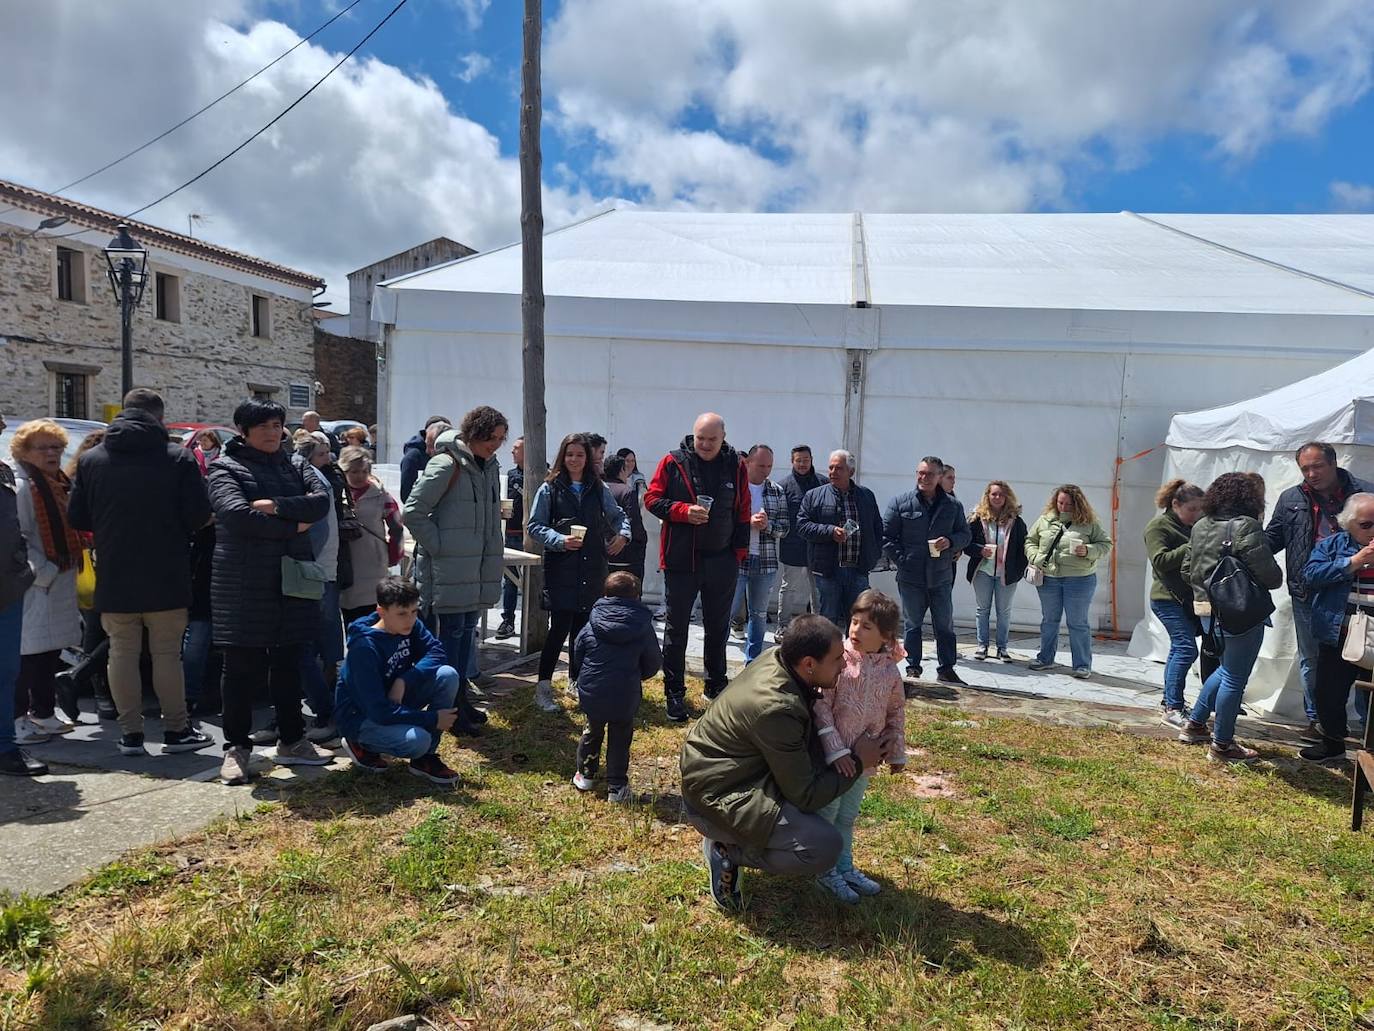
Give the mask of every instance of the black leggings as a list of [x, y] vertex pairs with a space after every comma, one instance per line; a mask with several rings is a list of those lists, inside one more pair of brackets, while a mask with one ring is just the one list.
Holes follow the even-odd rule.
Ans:
[[61, 666], [60, 649], [21, 656], [19, 674], [15, 687], [15, 701], [13, 718], [17, 719], [31, 713], [35, 717], [44, 719], [54, 717], [55, 705], [55, 677]]
[[561, 650], [567, 642], [570, 660], [569, 671], [570, 679], [576, 681], [579, 672], [578, 665], [572, 657], [573, 649], [572, 645], [588, 618], [588, 613], [572, 611], [555, 611], [550, 614], [550, 628], [542, 650], [538, 670], [538, 680], [550, 680], [556, 668]]

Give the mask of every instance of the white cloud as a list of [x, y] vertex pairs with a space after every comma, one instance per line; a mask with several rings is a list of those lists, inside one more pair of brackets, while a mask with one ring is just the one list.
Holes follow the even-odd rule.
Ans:
[[1333, 206], [1336, 210], [1351, 212], [1374, 212], [1374, 184], [1356, 184], [1344, 181], [1334, 181], [1328, 186]]
[[470, 83], [490, 70], [492, 63], [490, 58], [478, 52], [473, 52], [460, 56], [458, 69], [454, 73], [457, 78], [465, 83]]
[[479, 27], [486, 12], [492, 0], [451, 0], [462, 16], [469, 30], [474, 30]]
[[[648, 203], [727, 207], [744, 201], [781, 208], [988, 209], [1068, 204], [1067, 177], [1085, 164], [1138, 162], [1154, 139], [1171, 132], [1203, 135], [1225, 161], [1245, 161], [1279, 136], [1318, 133], [1332, 114], [1370, 89], [1374, 7], [1365, 0], [1320, 0], [1300, 7], [1285, 0], [1183, 0], [1032, 3], [1008, 0], [676, 0], [567, 0], [549, 31], [546, 63], [556, 127], [573, 137], [592, 140], [600, 153], [598, 168], [623, 190], [644, 192]], [[702, 158], [713, 162], [711, 175], [702, 177]]]
[[[326, 277], [337, 310], [346, 307], [346, 272], [440, 234], [483, 249], [519, 239], [518, 166], [486, 128], [455, 113], [434, 83], [374, 59], [354, 58], [281, 122], [220, 169], [139, 218], [185, 232], [188, 212], [210, 213], [212, 219], [196, 235]], [[279, 22], [258, 20], [256, 0], [204, 0], [194, 5], [90, 5], [81, 0], [17, 6], [0, 41], [0, 175], [44, 189], [62, 185], [163, 129], [296, 43], [299, 35]], [[266, 74], [164, 142], [70, 192], [76, 198], [120, 213], [136, 208], [194, 175], [269, 120], [334, 64], [340, 55], [308, 43]], [[546, 219], [555, 226], [592, 210], [590, 200], [562, 188], [546, 190]], [[114, 89], [104, 83], [111, 53], [132, 71]]]

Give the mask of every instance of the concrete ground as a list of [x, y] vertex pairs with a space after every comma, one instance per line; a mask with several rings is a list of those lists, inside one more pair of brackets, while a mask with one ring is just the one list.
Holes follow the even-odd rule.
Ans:
[[[199, 753], [160, 756], [161, 724], [155, 717], [148, 719], [149, 757], [131, 759], [118, 754], [116, 725], [97, 722], [90, 712], [75, 732], [28, 750], [51, 767], [49, 775], [31, 780], [4, 778], [0, 789], [0, 893], [50, 893], [75, 882], [132, 849], [195, 833], [217, 818], [246, 811], [297, 782], [323, 776], [347, 763], [341, 757], [328, 767], [274, 767], [266, 759], [267, 748], [257, 750], [264, 779], [255, 788], [227, 787], [217, 782], [222, 736], [216, 719], [202, 720], [202, 729], [216, 739], [216, 746]], [[1026, 667], [1038, 643], [1038, 635], [1012, 635], [1013, 663], [974, 661], [972, 631], [961, 634], [959, 671], [969, 687], [955, 689], [924, 680], [917, 689], [922, 703], [949, 704], [981, 712], [1163, 736], [1170, 733], [1158, 723], [1158, 709], [1162, 688], [1162, 665], [1127, 657], [1124, 642], [1094, 642], [1094, 677], [1081, 682], [1060, 671], [1033, 673]], [[484, 673], [506, 672], [527, 682], [534, 679], [534, 656], [521, 661], [513, 643], [487, 640], [481, 650]], [[1295, 743], [1294, 728], [1243, 717], [1239, 736]], [[689, 668], [700, 674], [701, 627], [693, 625], [688, 652]], [[743, 667], [743, 642], [732, 637], [726, 651], [732, 669]], [[488, 619], [491, 631], [500, 623], [495, 610]], [[926, 661], [926, 674], [933, 678], [933, 661]], [[495, 697], [509, 693], [503, 686], [492, 691]]]

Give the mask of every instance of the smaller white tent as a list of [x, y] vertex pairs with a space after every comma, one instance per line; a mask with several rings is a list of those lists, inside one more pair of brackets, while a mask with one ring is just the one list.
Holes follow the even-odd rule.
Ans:
[[[1267, 483], [1266, 502], [1270, 510], [1281, 492], [1301, 481], [1295, 458], [1296, 448], [1312, 440], [1324, 441], [1335, 447], [1341, 465], [1364, 479], [1374, 479], [1374, 350], [1335, 367], [1253, 399], [1200, 412], [1174, 416], [1166, 439], [1165, 482], [1178, 476], [1205, 487], [1222, 473], [1240, 471], [1260, 473]], [[1246, 707], [1260, 712], [1302, 718], [1302, 691], [1289, 598], [1285, 587], [1274, 593], [1278, 608], [1246, 692]], [[1148, 613], [1136, 626], [1129, 652], [1162, 660], [1168, 653], [1168, 639], [1158, 621]]]

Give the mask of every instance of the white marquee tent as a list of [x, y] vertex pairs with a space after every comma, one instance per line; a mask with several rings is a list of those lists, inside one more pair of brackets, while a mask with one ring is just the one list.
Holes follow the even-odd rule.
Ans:
[[[1144, 216], [1121, 214], [696, 214], [615, 210], [548, 234], [545, 244], [548, 428], [553, 444], [568, 430], [599, 430], [617, 447], [632, 446], [646, 467], [678, 442], [701, 410], [721, 411], [734, 444], [771, 443], [784, 472], [788, 447], [806, 441], [819, 455], [842, 445], [858, 454], [860, 479], [883, 501], [912, 486], [918, 458], [934, 453], [958, 465], [961, 497], [972, 503], [991, 476], [1009, 479], [1032, 516], [1061, 481], [1080, 483], [1122, 544], [1102, 573], [1093, 613], [1099, 628], [1130, 628], [1143, 613], [1145, 563], [1140, 537], [1162, 469], [1162, 443], [1172, 414], [1258, 394], [1320, 371], [1374, 346], [1374, 216]], [[377, 287], [372, 316], [384, 325], [378, 416], [388, 461], [431, 412], [456, 416], [478, 402], [497, 405], [521, 432], [520, 249], [515, 245], [400, 277]], [[1018, 622], [1039, 623], [1034, 591], [1020, 591], [1015, 610]], [[971, 591], [955, 591], [961, 619], [971, 616]]]
[[[1224, 472], [1257, 472], [1265, 478], [1270, 510], [1280, 492], [1300, 481], [1294, 453], [1303, 444], [1317, 439], [1334, 445], [1342, 465], [1366, 479], [1374, 479], [1374, 354], [1373, 350], [1316, 375], [1247, 401], [1173, 418], [1168, 434], [1164, 479], [1182, 477], [1204, 486]], [[1302, 718], [1302, 692], [1289, 599], [1285, 588], [1274, 593], [1278, 608], [1246, 692], [1246, 703], [1255, 710]], [[1130, 653], [1162, 660], [1168, 652], [1167, 637], [1154, 617], [1148, 615], [1137, 624]]]

